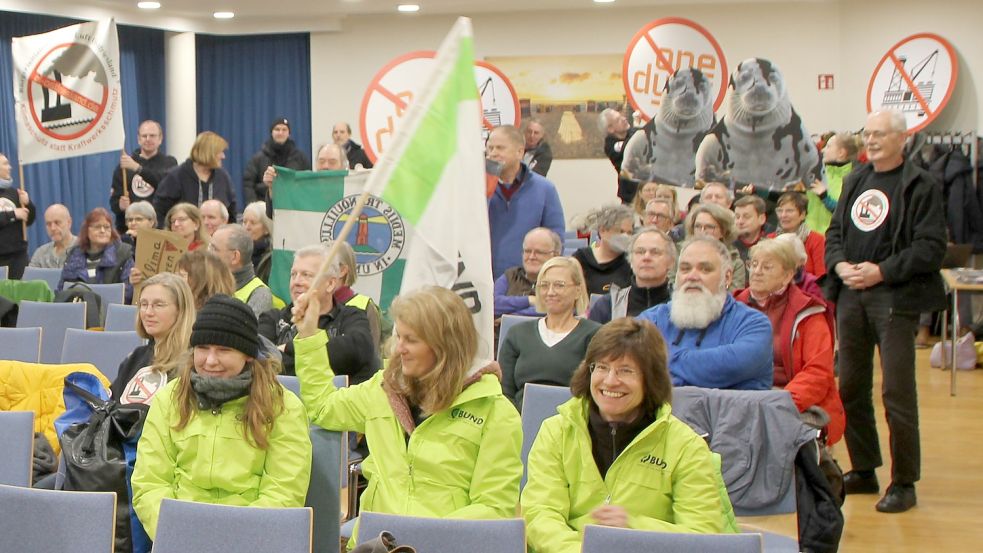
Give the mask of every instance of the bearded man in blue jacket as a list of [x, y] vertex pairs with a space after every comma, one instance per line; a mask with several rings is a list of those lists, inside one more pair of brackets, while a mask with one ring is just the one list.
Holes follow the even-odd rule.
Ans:
[[721, 242], [711, 237], [695, 237], [684, 244], [677, 267], [675, 290], [669, 303], [655, 306], [641, 313], [638, 318], [649, 320], [659, 328], [669, 346], [669, 368], [674, 386], [693, 386], [711, 388], [745, 390], [769, 390], [773, 383], [773, 342], [771, 325], [766, 315], [734, 300], [727, 292], [732, 278], [732, 269], [729, 252]]

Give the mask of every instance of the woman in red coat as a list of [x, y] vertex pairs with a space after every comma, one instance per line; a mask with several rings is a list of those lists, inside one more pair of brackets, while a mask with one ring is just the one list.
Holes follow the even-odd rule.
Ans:
[[774, 340], [774, 385], [789, 391], [798, 410], [822, 420], [822, 415], [814, 407], [820, 408], [829, 419], [825, 427], [828, 445], [832, 445], [842, 437], [845, 426], [845, 416], [833, 370], [833, 332], [825, 316], [826, 306], [822, 301], [801, 291], [793, 282], [797, 264], [796, 253], [788, 242], [768, 239], [751, 248], [749, 257], [750, 287], [736, 293], [736, 299], [764, 313], [772, 324]]

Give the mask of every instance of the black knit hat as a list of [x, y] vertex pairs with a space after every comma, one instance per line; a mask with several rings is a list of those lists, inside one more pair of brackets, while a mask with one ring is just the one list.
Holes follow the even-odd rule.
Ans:
[[290, 129], [290, 125], [286, 117], [277, 117], [273, 122], [270, 127], [270, 131], [272, 132], [273, 128], [278, 125], [284, 125], [288, 127], [288, 131]]
[[217, 345], [233, 348], [252, 358], [258, 357], [260, 343], [257, 318], [250, 307], [242, 301], [227, 295], [217, 294], [206, 301], [197, 314], [190, 340], [190, 346], [209, 345]]

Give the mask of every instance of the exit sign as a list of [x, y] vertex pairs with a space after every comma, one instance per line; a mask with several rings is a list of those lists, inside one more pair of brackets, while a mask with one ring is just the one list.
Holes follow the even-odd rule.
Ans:
[[832, 90], [834, 87], [834, 74], [818, 74], [818, 90]]

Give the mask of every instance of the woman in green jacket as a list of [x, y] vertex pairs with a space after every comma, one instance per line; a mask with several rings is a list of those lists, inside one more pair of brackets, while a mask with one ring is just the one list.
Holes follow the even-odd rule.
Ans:
[[522, 508], [530, 551], [537, 553], [578, 553], [581, 549], [584, 527], [589, 524], [668, 532], [720, 533], [737, 531], [732, 509], [724, 488], [718, 465], [703, 439], [671, 414], [671, 381], [668, 373], [666, 346], [660, 332], [649, 322], [624, 317], [604, 325], [595, 335], [570, 385], [575, 397], [558, 408], [558, 414], [544, 421], [528, 457], [528, 481], [522, 493]]
[[278, 366], [268, 359], [259, 359], [260, 344], [256, 317], [247, 305], [226, 295], [215, 295], [199, 310], [190, 338], [194, 357], [183, 368], [178, 379], [170, 382], [154, 397], [138, 445], [137, 459], [132, 478], [133, 507], [151, 539], [155, 537], [161, 501], [166, 498], [239, 506], [276, 507], [300, 507], [304, 505], [310, 477], [312, 451], [306, 414], [299, 399], [280, 385], [276, 378]]
[[[370, 453], [361, 465], [369, 484], [361, 499], [361, 510], [429, 517], [488, 519], [516, 517], [521, 473], [521, 424], [517, 411], [502, 394], [498, 365], [475, 366], [478, 339], [470, 311], [458, 295], [444, 288], [428, 287], [397, 298], [389, 309], [395, 321], [394, 347], [387, 367], [360, 385], [337, 389], [330, 383], [333, 376], [325, 347], [329, 337], [317, 327], [318, 299], [305, 294], [295, 302], [294, 315], [299, 330], [294, 342], [297, 375], [301, 383], [302, 398], [312, 422], [330, 430], [355, 430], [365, 434]], [[335, 277], [326, 284], [331, 290], [339, 284]]]

